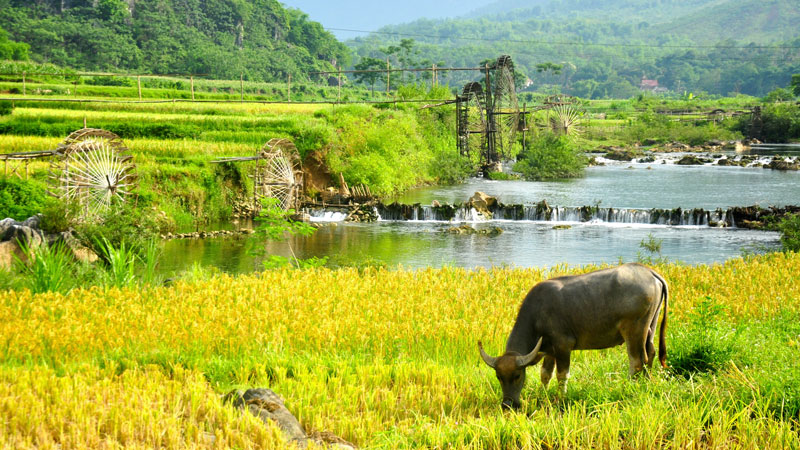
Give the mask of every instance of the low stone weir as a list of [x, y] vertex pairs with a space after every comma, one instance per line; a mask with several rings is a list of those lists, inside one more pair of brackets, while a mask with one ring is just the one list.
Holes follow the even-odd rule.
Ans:
[[416, 205], [394, 204], [387, 205], [379, 204], [375, 206], [380, 220], [389, 221], [445, 221], [468, 222], [496, 220], [551, 222], [598, 222], [628, 224], [646, 224], [680, 226], [719, 226], [736, 227], [736, 222], [732, 210], [728, 209], [707, 210], [703, 209], [637, 209], [588, 206], [573, 207], [557, 206], [549, 206], [542, 202], [534, 205], [510, 205], [498, 204], [488, 210], [492, 214], [481, 213], [471, 205], [443, 205], [437, 206], [414, 204]]

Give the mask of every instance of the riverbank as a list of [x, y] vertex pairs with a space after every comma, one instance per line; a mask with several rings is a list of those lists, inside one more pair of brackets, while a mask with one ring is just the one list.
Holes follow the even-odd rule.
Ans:
[[800, 287], [795, 279], [800, 270], [800, 255], [781, 253], [694, 267], [670, 264], [656, 267], [670, 285], [667, 371], [655, 369], [652, 377], [629, 381], [624, 349], [574, 352], [568, 394], [560, 398], [553, 388], [544, 392], [531, 371], [519, 413], [502, 412], [495, 375], [480, 362], [476, 341], [480, 340], [495, 353], [503, 345], [520, 301], [532, 284], [547, 277], [590, 270], [573, 267], [473, 270], [452, 268], [392, 271], [377, 269], [274, 271], [237, 277], [221, 274], [205, 279], [178, 281], [170, 287], [100, 288], [78, 289], [66, 295], [0, 291], [0, 339], [9, 344], [0, 356], [0, 440], [9, 447], [48, 446], [94, 447], [102, 444], [167, 448], [194, 445], [248, 448], [280, 446], [280, 433], [224, 404], [221, 397], [233, 388], [268, 387], [279, 393], [307, 431], [329, 431], [363, 448], [480, 447], [501, 448], [650, 446], [655, 442], [681, 448], [705, 441], [711, 446], [737, 445], [756, 448], [798, 447], [800, 367], [795, 356], [800, 340]]

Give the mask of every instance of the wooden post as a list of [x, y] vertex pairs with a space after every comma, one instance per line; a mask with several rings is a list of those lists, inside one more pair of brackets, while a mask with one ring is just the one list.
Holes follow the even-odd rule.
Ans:
[[192, 99], [193, 102], [195, 99], [194, 84], [194, 80], [192, 75], [190, 78], [191, 100]]
[[137, 76], [137, 81], [138, 97], [141, 102], [142, 99], [141, 78], [141, 77], [142, 76]]
[[290, 102], [291, 102], [291, 81], [292, 77], [291, 73], [288, 74], [287, 89], [287, 101]]
[[26, 73], [27, 72], [23, 71], [22, 82], [23, 80], [23, 96], [26, 96]]
[[526, 143], [525, 136], [527, 128], [527, 118], [526, 111], [527, 103], [523, 103], [523, 113], [522, 118], [523, 122], [522, 135], [522, 150], [524, 154], [526, 147]]
[[390, 64], [388, 56], [386, 61], [387, 65], [387, 76], [386, 89], [387, 97], [389, 97], [390, 91]]
[[243, 81], [243, 73], [241, 73], [240, 76], [240, 84], [241, 102], [245, 101], [244, 100]]
[[436, 75], [437, 77], [436, 68], [436, 64], [433, 64], [432, 69], [432, 82], [431, 86], [432, 88], [436, 86]]
[[341, 67], [339, 67], [338, 70], [338, 82], [337, 101], [340, 102], [341, 100], [341, 88], [342, 84], [341, 71]]

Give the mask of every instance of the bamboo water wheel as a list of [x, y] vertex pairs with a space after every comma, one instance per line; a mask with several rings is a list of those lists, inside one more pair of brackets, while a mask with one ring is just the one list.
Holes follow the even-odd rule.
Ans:
[[486, 151], [487, 139], [486, 100], [481, 84], [477, 82], [472, 82], [465, 85], [463, 89], [462, 94], [457, 97], [456, 103], [458, 131], [458, 146], [460, 153], [464, 156], [469, 156], [473, 154], [483, 155]]
[[51, 194], [65, 201], [77, 201], [81, 206], [84, 214], [83, 219], [88, 220], [99, 215], [106, 210], [115, 202], [124, 202], [130, 195], [132, 189], [135, 185], [135, 166], [132, 162], [132, 156], [127, 154], [128, 149], [118, 135], [102, 129], [83, 128], [72, 133], [56, 149], [50, 165]]
[[284, 210], [297, 207], [303, 187], [303, 172], [298, 152], [295, 145], [289, 139], [273, 138], [267, 142], [257, 154], [255, 168], [253, 173], [254, 187], [254, 205], [256, 209], [260, 208], [262, 198], [274, 198], [278, 200], [278, 205]]
[[303, 173], [299, 154], [295, 145], [289, 139], [271, 138], [254, 156], [220, 158], [211, 162], [217, 163], [240, 162], [254, 162], [249, 176], [253, 179], [253, 207], [256, 212], [260, 210], [262, 205], [261, 198], [273, 198], [277, 200], [277, 206], [284, 210], [297, 209], [300, 204], [300, 198], [303, 193]]
[[516, 134], [519, 128], [520, 118], [520, 111], [516, 93], [514, 67], [511, 57], [507, 55], [502, 55], [497, 60], [494, 66], [492, 84], [492, 96], [491, 109], [489, 114], [490, 124], [490, 141], [488, 159], [489, 164], [500, 161], [511, 156], [511, 151], [516, 140]]
[[547, 112], [547, 125], [552, 132], [557, 135], [562, 135], [570, 137], [579, 137], [583, 132], [583, 122], [585, 115], [585, 111], [579, 99], [569, 96], [560, 95], [548, 97], [543, 104]]

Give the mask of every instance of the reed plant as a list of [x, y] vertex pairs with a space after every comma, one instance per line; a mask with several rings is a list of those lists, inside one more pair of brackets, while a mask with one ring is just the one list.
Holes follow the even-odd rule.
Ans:
[[14, 265], [17, 273], [21, 274], [23, 286], [27, 288], [33, 293], [58, 292], [68, 292], [73, 286], [72, 268], [73, 260], [66, 248], [60, 243], [49, 245], [45, 242], [34, 245], [30, 242], [17, 242], [23, 256], [14, 255]]
[[125, 241], [120, 241], [118, 245], [112, 244], [106, 237], [101, 237], [94, 247], [100, 249], [102, 258], [106, 265], [106, 270], [103, 278], [105, 286], [122, 287], [132, 285], [136, 279], [136, 267], [137, 255]]

